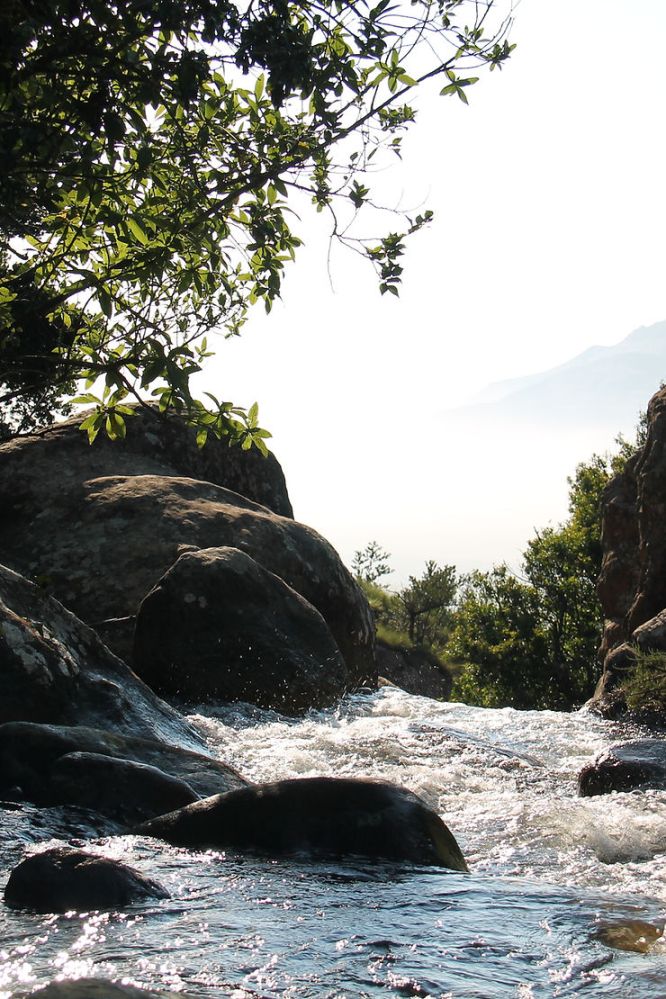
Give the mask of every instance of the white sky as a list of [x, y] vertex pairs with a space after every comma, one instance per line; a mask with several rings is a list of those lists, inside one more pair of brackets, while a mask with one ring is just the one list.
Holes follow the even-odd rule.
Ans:
[[[436, 220], [409, 247], [400, 299], [379, 296], [373, 272], [356, 255], [335, 252], [330, 287], [321, 218], [304, 218], [300, 233], [307, 241], [287, 279], [282, 301], [267, 318], [256, 313], [241, 339], [219, 343], [219, 353], [206, 370], [204, 387], [244, 405], [259, 400], [262, 424], [273, 431], [272, 447], [284, 468], [296, 516], [328, 537], [349, 565], [354, 551], [375, 538], [393, 555], [394, 584], [431, 558], [467, 569], [505, 559], [517, 567], [520, 549], [535, 528], [566, 514], [566, 475], [592, 450], [607, 447], [619, 426], [602, 436], [533, 443], [537, 451], [549, 450], [548, 474], [527, 468], [518, 473], [496, 448], [462, 428], [453, 440], [436, 415], [472, 397], [488, 382], [551, 368], [594, 344], [614, 344], [638, 326], [666, 318], [664, 275], [666, 127], [666, 0], [521, 0], [511, 38], [519, 45], [501, 73], [486, 74], [469, 93], [469, 108], [454, 98], [428, 98], [405, 142], [404, 161], [382, 179], [395, 203], [433, 208]], [[505, 457], [513, 442], [502, 439]]]

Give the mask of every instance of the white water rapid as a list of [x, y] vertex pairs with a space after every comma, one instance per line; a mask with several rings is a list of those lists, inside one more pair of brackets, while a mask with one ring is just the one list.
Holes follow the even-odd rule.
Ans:
[[[487, 999], [588, 995], [643, 999], [666, 997], [666, 945], [660, 936], [666, 908], [666, 792], [648, 791], [581, 799], [576, 795], [576, 775], [583, 763], [605, 746], [637, 733], [587, 714], [482, 709], [418, 698], [388, 686], [375, 694], [352, 696], [338, 709], [294, 721], [248, 708], [202, 709], [190, 715], [215, 754], [255, 781], [317, 775], [381, 777], [410, 787], [441, 814], [461, 844], [472, 874], [427, 869], [274, 862], [214, 853], [197, 854], [133, 836], [95, 841], [94, 850], [126, 860], [167, 885], [172, 899], [117, 912], [45, 917], [3, 910], [0, 916], [0, 999], [31, 991], [57, 977], [99, 976], [206, 997], [305, 999], [388, 996]], [[35, 809], [27, 832], [25, 810], [4, 812], [1, 848], [3, 882], [26, 842], [35, 844]], [[58, 810], [49, 810], [49, 823], [42, 819], [52, 838]]]

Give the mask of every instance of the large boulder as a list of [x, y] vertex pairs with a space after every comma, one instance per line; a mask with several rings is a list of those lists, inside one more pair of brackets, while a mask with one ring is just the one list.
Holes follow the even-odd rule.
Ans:
[[663, 648], [663, 614], [666, 607], [666, 388], [662, 388], [650, 401], [647, 412], [647, 431], [645, 445], [628, 460], [623, 471], [609, 482], [604, 494], [602, 541], [604, 553], [598, 591], [605, 623], [600, 658], [603, 663], [603, 673], [591, 705], [605, 712], [616, 711], [622, 707], [622, 674], [627, 662], [626, 656], [613, 655], [620, 646], [635, 644], [642, 648]]
[[4, 892], [4, 903], [11, 908], [27, 909], [42, 913], [60, 913], [73, 910], [84, 911], [124, 907], [131, 903], [154, 898], [169, 898], [169, 893], [160, 884], [119, 861], [78, 850], [56, 847], [33, 855], [21, 862], [11, 873]]
[[423, 649], [390, 644], [377, 640], [376, 655], [379, 675], [409, 693], [446, 701], [450, 696], [452, 687], [452, 676], [434, 654]]
[[[331, 546], [313, 530], [221, 486], [192, 478], [165, 474], [143, 474], [136, 467], [132, 473], [98, 475], [94, 446], [88, 449], [89, 465], [71, 444], [72, 427], [69, 436], [55, 432], [0, 446], [0, 561], [38, 580], [83, 620], [98, 630], [112, 650], [130, 661], [134, 618], [141, 601], [185, 550], [227, 546], [239, 548], [305, 598], [324, 617], [345, 661], [351, 685], [359, 685], [376, 679], [373, 623], [365, 598]], [[126, 467], [124, 444], [116, 441], [119, 468]]]
[[455, 838], [439, 816], [408, 790], [385, 782], [359, 779], [309, 778], [287, 780], [255, 786], [209, 798], [144, 823], [135, 830], [139, 834], [157, 837], [179, 846], [256, 852], [268, 856], [310, 856], [316, 858], [361, 857], [374, 860], [444, 866], [465, 873], [468, 868]]
[[164, 695], [179, 695], [201, 700], [247, 701], [258, 706], [292, 714], [334, 703], [344, 692], [349, 683], [344, 660], [321, 614], [292, 588], [237, 548], [222, 547], [184, 553], [141, 602], [136, 622], [133, 658], [134, 668], [153, 690]]
[[614, 745], [603, 752], [581, 770], [578, 780], [579, 795], [584, 796], [593, 796], [613, 792], [631, 791], [637, 788], [647, 788], [666, 789], [666, 741], [654, 739], [643, 739]]
[[210, 435], [205, 447], [200, 449], [196, 444], [195, 431], [176, 415], [161, 415], [155, 406], [133, 406], [135, 416], [127, 419], [127, 437], [121, 441], [111, 441], [101, 433], [91, 448], [86, 433], [80, 430], [81, 416], [54, 425], [36, 434], [17, 438], [0, 446], [0, 494], [2, 498], [2, 519], [27, 503], [34, 507], [41, 497], [45, 506], [50, 502], [54, 483], [67, 488], [87, 480], [110, 475], [157, 475], [184, 476], [220, 485], [282, 516], [293, 517], [293, 512], [282, 470], [274, 455], [270, 454], [265, 458], [255, 449], [244, 451]]
[[[40, 805], [73, 804], [85, 805], [107, 815], [127, 815], [140, 811], [142, 792], [144, 808], [161, 801], [166, 804], [169, 795], [184, 793], [184, 788], [168, 790], [153, 771], [185, 784], [198, 798], [246, 786], [247, 782], [233, 768], [202, 754], [161, 742], [83, 726], [62, 726], [20, 722], [11, 722], [0, 726], [0, 793], [19, 793]], [[108, 778], [113, 772], [116, 777], [95, 788], [94, 782], [103, 770]], [[120, 760], [143, 765], [145, 769], [120, 768]], [[71, 786], [78, 782], [78, 790]]]

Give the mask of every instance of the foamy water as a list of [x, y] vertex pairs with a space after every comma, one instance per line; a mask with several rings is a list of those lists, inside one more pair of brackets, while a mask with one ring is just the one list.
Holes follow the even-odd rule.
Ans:
[[[414, 697], [391, 687], [374, 694], [350, 698], [338, 709], [295, 721], [244, 707], [208, 709], [190, 715], [215, 753], [255, 781], [317, 775], [381, 777], [410, 787], [439, 812], [455, 834], [471, 867], [470, 877], [442, 870], [362, 865], [279, 863], [212, 853], [196, 854], [151, 841], [122, 836], [95, 843], [98, 852], [123, 858], [168, 885], [172, 899], [118, 913], [49, 917], [1, 913], [0, 998], [60, 976], [98, 975], [180, 990], [194, 996], [341, 997], [345, 996], [528, 997], [585, 994], [625, 997], [666, 997], [666, 947], [659, 938], [645, 953], [629, 953], [607, 945], [607, 933], [638, 919], [660, 929], [666, 904], [666, 793], [653, 791], [578, 799], [575, 776], [584, 762], [611, 742], [636, 734], [590, 715], [479, 709]], [[7, 871], [19, 854], [19, 837], [36, 838], [25, 813], [5, 813], [3, 867]]]

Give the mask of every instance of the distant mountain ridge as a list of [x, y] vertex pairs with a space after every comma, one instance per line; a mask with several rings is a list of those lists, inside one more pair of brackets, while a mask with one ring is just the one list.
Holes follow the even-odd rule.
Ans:
[[567, 425], [578, 424], [606, 424], [613, 420], [618, 427], [637, 416], [666, 377], [666, 319], [647, 327], [638, 328], [616, 345], [592, 347], [557, 367], [531, 375], [490, 384], [471, 403], [448, 412], [480, 419], [494, 419]]

